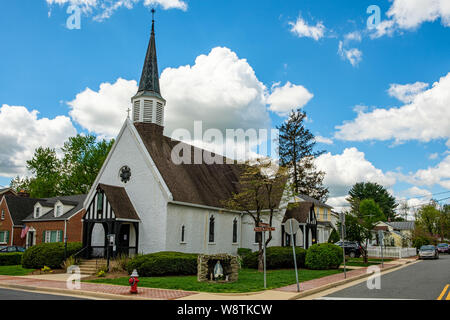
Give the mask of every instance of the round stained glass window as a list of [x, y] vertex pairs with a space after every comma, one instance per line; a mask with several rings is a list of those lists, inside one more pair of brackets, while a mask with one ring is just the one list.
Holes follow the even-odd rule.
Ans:
[[131, 175], [131, 171], [129, 167], [128, 166], [124, 166], [120, 169], [119, 174], [120, 178], [123, 183], [126, 183], [130, 181]]

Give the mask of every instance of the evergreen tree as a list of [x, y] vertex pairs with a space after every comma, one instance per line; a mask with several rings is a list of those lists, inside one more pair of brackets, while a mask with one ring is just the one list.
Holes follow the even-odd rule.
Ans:
[[316, 144], [314, 135], [306, 128], [304, 122], [306, 118], [306, 114], [300, 109], [291, 112], [289, 118], [278, 128], [280, 132], [279, 143], [279, 153], [281, 165], [289, 167], [293, 190], [297, 194], [303, 194], [325, 202], [328, 195], [328, 189], [323, 186], [323, 180], [326, 172], [318, 171], [314, 163], [316, 157], [324, 153], [324, 151], [313, 151]]

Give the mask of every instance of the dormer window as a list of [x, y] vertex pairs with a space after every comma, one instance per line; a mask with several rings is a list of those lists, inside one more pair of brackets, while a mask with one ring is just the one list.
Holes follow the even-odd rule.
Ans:
[[40, 207], [36, 207], [35, 210], [35, 217], [38, 218], [39, 218], [40, 214]]

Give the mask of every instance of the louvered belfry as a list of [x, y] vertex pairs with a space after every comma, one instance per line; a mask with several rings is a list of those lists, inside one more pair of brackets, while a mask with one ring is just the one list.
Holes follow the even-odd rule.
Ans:
[[164, 109], [166, 102], [161, 95], [159, 81], [159, 75], [158, 70], [156, 49], [155, 32], [155, 22], [153, 18], [150, 39], [145, 59], [137, 94], [132, 99], [133, 110], [132, 117], [133, 122], [153, 123], [164, 127]]

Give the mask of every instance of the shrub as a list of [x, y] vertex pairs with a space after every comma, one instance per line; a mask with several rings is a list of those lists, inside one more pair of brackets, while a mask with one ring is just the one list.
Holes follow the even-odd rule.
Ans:
[[0, 253], [0, 266], [19, 265], [22, 263], [22, 259], [23, 253], [19, 252], [15, 253]]
[[[27, 249], [23, 255], [22, 264], [24, 268], [30, 268], [39, 269], [45, 266], [55, 269], [61, 268], [61, 265], [63, 265], [64, 259], [64, 243], [58, 242], [60, 243], [45, 243], [36, 245], [31, 247]], [[82, 244], [77, 242], [72, 243], [67, 243], [67, 257], [68, 257], [74, 254], [82, 248]]]
[[176, 252], [160, 252], [144, 255], [139, 255], [130, 260], [127, 266], [127, 270], [130, 274], [135, 268], [140, 276], [151, 276], [174, 275], [192, 275], [197, 274], [197, 254], [191, 254]]
[[[267, 269], [275, 269], [292, 268], [294, 267], [293, 254], [292, 247], [268, 247], [266, 250], [266, 257]], [[258, 252], [253, 252], [243, 257], [243, 267], [257, 269], [258, 265]], [[296, 255], [297, 267], [300, 268], [305, 266], [305, 260], [306, 250], [302, 248], [296, 247], [295, 249]]]
[[343, 261], [342, 252], [342, 248], [336, 245], [329, 243], [323, 243], [321, 244], [316, 244], [309, 247], [307, 251], [306, 256], [305, 264], [308, 269], [337, 269]]
[[238, 256], [243, 257], [247, 255], [247, 254], [251, 254], [252, 252], [252, 250], [247, 248], [238, 248], [237, 251]]

